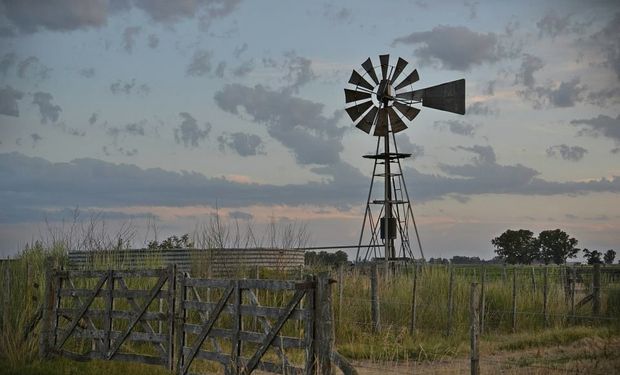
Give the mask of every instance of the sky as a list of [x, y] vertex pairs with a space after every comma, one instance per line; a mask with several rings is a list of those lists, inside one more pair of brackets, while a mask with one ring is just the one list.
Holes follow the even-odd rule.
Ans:
[[69, 227], [77, 210], [81, 226], [97, 220], [112, 231], [134, 228], [133, 246], [140, 247], [156, 233], [159, 239], [175, 234], [191, 233], [217, 215], [227, 222], [253, 226], [260, 234], [269, 222], [307, 227], [313, 246], [355, 245], [359, 237], [373, 164], [360, 156], [374, 151], [377, 138], [356, 129], [346, 112], [343, 92], [353, 68], [364, 74], [360, 64], [370, 56], [377, 65], [379, 54], [390, 54], [392, 65], [400, 56], [420, 73], [415, 89], [466, 78], [466, 112], [464, 116], [425, 108], [396, 139], [400, 151], [414, 154], [402, 164], [426, 257], [477, 256], [488, 259], [494, 255], [490, 240], [508, 229], [562, 229], [579, 241], [578, 247], [620, 250], [620, 4], [616, 1], [375, 1], [119, 0], [0, 0], [0, 257], [15, 255], [28, 243]]

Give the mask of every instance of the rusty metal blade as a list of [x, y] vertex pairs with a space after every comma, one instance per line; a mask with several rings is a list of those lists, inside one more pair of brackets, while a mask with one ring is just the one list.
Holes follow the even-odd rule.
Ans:
[[361, 91], [357, 91], [348, 89], [344, 89], [345, 93], [345, 99], [346, 103], [363, 100], [371, 98], [371, 93]]
[[377, 121], [374, 132], [374, 136], [386, 136], [388, 133], [388, 113], [386, 108], [381, 108], [378, 112]]
[[464, 115], [465, 113], [465, 79], [461, 79], [455, 81], [449, 82], [435, 86], [423, 89], [422, 95], [422, 106]]
[[375, 72], [372, 62], [370, 58], [368, 58], [363, 64], [362, 62], [362, 66], [367, 73], [375, 83], [376, 84], [380, 83], [379, 82], [378, 78]]
[[420, 110], [414, 107], [409, 106], [398, 102], [394, 102], [394, 105], [398, 111], [402, 114], [410, 121], [411, 121], [417, 116], [420, 111]]
[[362, 115], [373, 105], [373, 103], [370, 99], [369, 101], [347, 108], [345, 108], [345, 110], [349, 115], [353, 122], [354, 122]]
[[388, 112], [391, 129], [393, 133], [396, 133], [401, 131], [407, 129], [407, 127], [403, 121], [393, 108], [394, 107], [388, 107]]
[[381, 67], [382, 79], [386, 79], [387, 77], [388, 70], [389, 66], [389, 54], [385, 54], [385, 55], [379, 55]]
[[419, 76], [417, 71], [415, 68], [414, 71], [410, 73], [407, 77], [403, 79], [403, 81], [398, 84], [398, 85], [393, 89], [398, 90], [406, 86], [416, 82], [419, 80]]
[[353, 70], [350, 78], [348, 82], [357, 86], [360, 86], [366, 88], [370, 90], [373, 90], [374, 86], [372, 85], [361, 76], [357, 71]]
[[408, 63], [407, 61], [399, 57], [393, 74], [390, 80], [393, 84], [398, 77], [402, 72], [404, 70]]
[[356, 126], [358, 128], [364, 131], [369, 134], [372, 126], [374, 124], [376, 115], [377, 115], [378, 109], [378, 108], [373, 106], [373, 107]]

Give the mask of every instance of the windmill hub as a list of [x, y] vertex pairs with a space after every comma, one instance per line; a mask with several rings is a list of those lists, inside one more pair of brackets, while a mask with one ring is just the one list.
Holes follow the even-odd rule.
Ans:
[[[399, 79], [409, 63], [400, 57], [395, 65], [390, 65], [388, 54], [379, 56], [380, 64], [376, 68], [369, 57], [362, 65], [364, 72], [363, 76], [354, 69], [348, 82], [354, 87], [345, 89], [346, 111], [357, 128], [369, 134], [374, 127], [373, 135], [378, 137], [375, 155], [364, 155], [365, 158], [374, 159], [373, 175], [364, 216], [356, 260], [361, 260], [360, 255], [367, 219], [371, 232], [364, 260], [368, 260], [372, 248], [376, 257], [376, 247], [383, 247], [386, 265], [399, 256], [406, 259], [413, 259], [413, 254], [409, 243], [408, 226], [410, 220], [414, 227], [422, 260], [424, 256], [400, 163], [400, 159], [411, 156], [411, 154], [398, 152], [395, 134], [408, 128], [406, 122], [410, 122], [421, 112], [417, 105], [459, 114], [465, 114], [465, 80], [461, 79], [426, 88], [413, 90], [412, 86], [420, 79], [416, 69]], [[375, 176], [384, 179], [384, 199], [371, 199]], [[380, 206], [379, 212], [372, 213], [371, 204]], [[401, 241], [399, 255], [396, 249], [397, 241]], [[380, 80], [375, 68], [379, 69], [381, 76]], [[383, 150], [379, 149], [383, 142]]]

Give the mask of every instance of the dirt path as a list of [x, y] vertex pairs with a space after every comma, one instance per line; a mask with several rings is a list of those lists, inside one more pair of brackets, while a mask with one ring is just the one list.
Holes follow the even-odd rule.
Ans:
[[[557, 346], [517, 351], [498, 351], [481, 355], [481, 374], [580, 374], [605, 375], [620, 374], [620, 338], [606, 339], [595, 337], [581, 339], [569, 345]], [[470, 373], [469, 360], [465, 358], [456, 358], [454, 359], [428, 363], [376, 363], [364, 361], [353, 362], [360, 375], [417, 374], [437, 374], [441, 375]]]

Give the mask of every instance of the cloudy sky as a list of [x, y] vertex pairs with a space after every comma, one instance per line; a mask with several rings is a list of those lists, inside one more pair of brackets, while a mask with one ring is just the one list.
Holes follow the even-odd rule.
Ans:
[[426, 257], [461, 255], [492, 257], [490, 239], [507, 229], [562, 229], [578, 239], [580, 247], [620, 250], [620, 4], [615, 1], [443, 1], [361, 1], [317, 2], [218, 0], [0, 0], [0, 256], [13, 254], [52, 225], [69, 219], [77, 206], [84, 218], [100, 212], [111, 227], [129, 221], [143, 232], [147, 222], [156, 222], [162, 236], [189, 232], [219, 209], [220, 216], [261, 225], [269, 221], [307, 223], [315, 246], [357, 243], [373, 164], [360, 156], [374, 150], [376, 139], [356, 129], [344, 111], [343, 89], [350, 75], [366, 58], [385, 53], [406, 59], [420, 74], [419, 88], [462, 78], [467, 80], [467, 114], [463, 116], [424, 108], [409, 128], [397, 136], [399, 150], [415, 154], [403, 164]]

